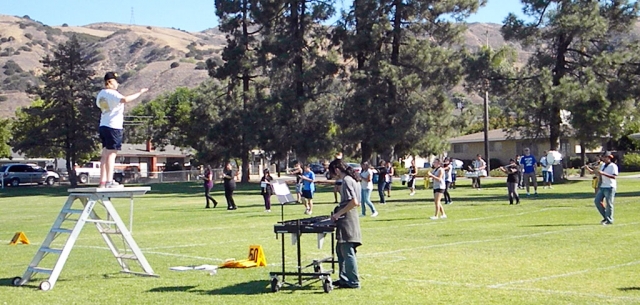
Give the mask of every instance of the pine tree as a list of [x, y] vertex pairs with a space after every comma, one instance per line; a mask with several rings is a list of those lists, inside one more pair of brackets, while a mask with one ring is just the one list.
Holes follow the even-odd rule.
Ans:
[[20, 110], [12, 128], [12, 145], [17, 151], [22, 152], [28, 156], [65, 157], [71, 185], [77, 186], [74, 165], [78, 162], [89, 159], [97, 154], [98, 148], [97, 130], [100, 111], [95, 105], [95, 94], [100, 90], [92, 78], [95, 73], [89, 68], [94, 59], [85, 50], [74, 35], [65, 44], [60, 44], [51, 57], [47, 55], [43, 59], [44, 72], [41, 77], [44, 86], [30, 89], [30, 93], [36, 95], [40, 100], [33, 103], [30, 107]]
[[[536, 49], [521, 75], [530, 79], [515, 85], [511, 88], [518, 94], [510, 94], [520, 116], [531, 123], [525, 131], [548, 137], [552, 149], [558, 149], [562, 135], [570, 135], [570, 129], [563, 128], [561, 111], [566, 110], [572, 114], [569, 119], [576, 135], [584, 136], [583, 141], [597, 139], [612, 131], [621, 122], [619, 110], [624, 108], [629, 96], [612, 89], [616, 86], [616, 71], [629, 64], [626, 59], [629, 55], [629, 48], [615, 48], [636, 22], [639, 5], [636, 1], [620, 0], [604, 0], [596, 1], [574, 0], [522, 0], [524, 13], [531, 22], [527, 22], [511, 13], [505, 20], [502, 31], [505, 39], [522, 43], [524, 47]], [[597, 113], [586, 110], [601, 111]]]
[[9, 158], [11, 155], [11, 148], [9, 145], [11, 137], [11, 119], [2, 119], [0, 122], [0, 158]]

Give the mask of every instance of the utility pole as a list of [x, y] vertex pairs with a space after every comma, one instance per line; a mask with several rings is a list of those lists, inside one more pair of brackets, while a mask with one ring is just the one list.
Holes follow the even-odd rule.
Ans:
[[[488, 78], [485, 82], [485, 92], [483, 101], [484, 109], [483, 122], [484, 120], [484, 155], [487, 165], [487, 176], [490, 176], [490, 169], [491, 171], [490, 165], [489, 144], [488, 135], [489, 129], [488, 131], [489, 125], [489, 104], [488, 106], [489, 99], [488, 94], [489, 81]], [[489, 32], [487, 29], [486, 34], [486, 45], [488, 57], [487, 59], [489, 63], [491, 59], [490, 57], [491, 55], [489, 51], [489, 42], [488, 40]]]

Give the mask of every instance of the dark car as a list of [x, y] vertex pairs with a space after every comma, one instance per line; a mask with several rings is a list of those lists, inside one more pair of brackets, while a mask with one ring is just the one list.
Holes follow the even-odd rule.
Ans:
[[317, 174], [321, 174], [325, 173], [326, 169], [325, 169], [324, 165], [317, 163], [312, 163], [311, 165], [310, 163], [310, 168], [313, 173]]

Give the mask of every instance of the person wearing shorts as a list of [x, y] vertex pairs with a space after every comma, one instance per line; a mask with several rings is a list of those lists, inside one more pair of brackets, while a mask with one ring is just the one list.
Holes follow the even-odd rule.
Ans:
[[121, 150], [123, 135], [124, 111], [124, 104], [133, 101], [149, 90], [145, 87], [137, 93], [127, 96], [123, 95], [117, 91], [119, 84], [117, 80], [118, 76], [116, 72], [107, 72], [104, 77], [105, 88], [98, 93], [96, 100], [96, 105], [101, 109], [101, 115], [99, 127], [99, 135], [103, 148], [101, 155], [100, 172], [100, 188], [109, 187], [122, 187], [117, 182], [113, 181], [113, 174], [115, 167], [115, 159], [118, 151]]
[[305, 209], [305, 214], [312, 215], [313, 203], [313, 197], [315, 190], [315, 183], [314, 185], [315, 178], [315, 174], [311, 170], [309, 165], [305, 165], [303, 174], [301, 178], [303, 182], [302, 196], [306, 210]]
[[387, 197], [390, 197], [391, 187], [394, 173], [394, 169], [391, 162], [387, 162], [387, 174], [385, 180], [385, 186], [384, 188], [387, 192]]
[[434, 170], [428, 174], [429, 178], [433, 178], [433, 187], [435, 210], [435, 214], [429, 219], [435, 220], [440, 218], [445, 220], [447, 217], [441, 202], [446, 188], [445, 179], [445, 170], [441, 166], [440, 160], [436, 159], [433, 163]]
[[303, 173], [303, 169], [301, 168], [300, 163], [296, 161], [294, 164], [294, 169], [290, 171], [290, 174], [296, 175], [296, 194], [297, 196], [296, 201], [297, 203], [301, 203], [302, 194], [302, 190], [303, 186], [301, 177]]
[[415, 195], [415, 185], [417, 173], [417, 169], [415, 165], [415, 160], [411, 160], [411, 167], [410, 165], [408, 173], [409, 177], [409, 181], [407, 183], [409, 190], [410, 188], [410, 194], [408, 195], [412, 196]]

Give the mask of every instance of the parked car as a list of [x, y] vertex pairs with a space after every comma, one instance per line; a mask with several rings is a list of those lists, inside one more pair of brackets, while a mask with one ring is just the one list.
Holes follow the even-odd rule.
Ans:
[[[78, 180], [79, 184], [84, 184], [89, 183], [91, 177], [93, 179], [99, 180], [100, 176], [100, 161], [91, 161], [80, 167], [76, 167], [76, 173]], [[113, 175], [113, 180], [121, 184], [124, 180], [124, 171], [116, 169]]]
[[27, 165], [31, 166], [37, 170], [41, 172], [46, 172], [47, 174], [47, 178], [46, 178], [44, 183], [49, 186], [51, 186], [60, 181], [60, 176], [57, 172], [46, 169], [41, 167], [36, 164], [32, 164], [31, 163], [27, 164]]
[[0, 167], [0, 173], [2, 176], [2, 181], [7, 185], [16, 187], [22, 184], [35, 183], [40, 184], [44, 184], [49, 176], [46, 170], [39, 167], [35, 167], [31, 165], [27, 164], [7, 164]]
[[311, 171], [316, 174], [321, 174], [325, 173], [326, 169], [325, 169], [324, 165], [317, 163], [311, 163], [310, 166]]

